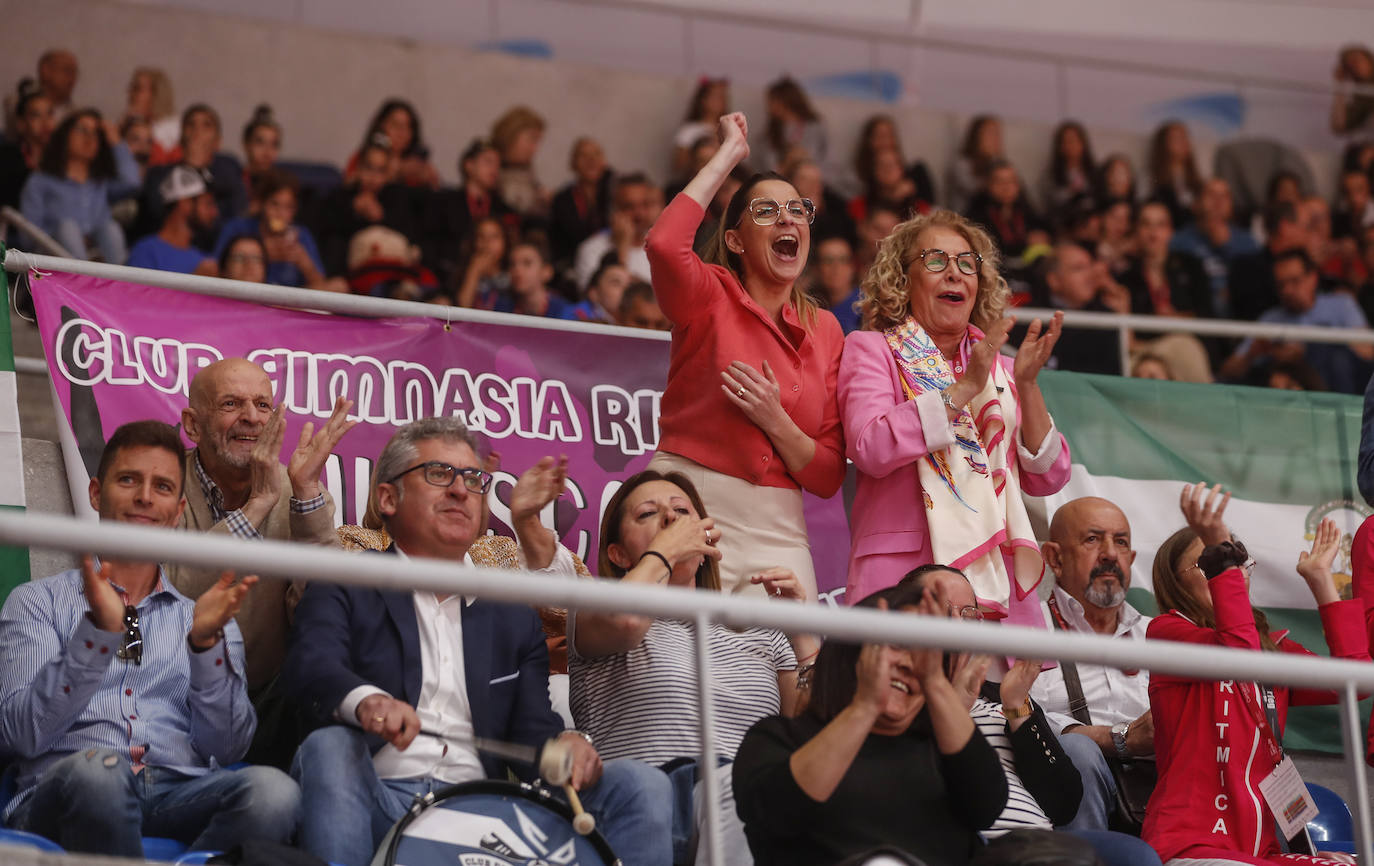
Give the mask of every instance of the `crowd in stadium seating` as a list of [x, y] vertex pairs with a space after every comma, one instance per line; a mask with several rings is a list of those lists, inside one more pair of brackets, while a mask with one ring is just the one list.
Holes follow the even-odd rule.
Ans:
[[[857, 606], [901, 614], [1302, 654], [1250, 601], [1250, 555], [1226, 525], [1222, 486], [1185, 486], [1178, 531], [1152, 564], [1162, 615], [1149, 619], [1125, 600], [1135, 556], [1130, 525], [1118, 504], [1088, 496], [1061, 505], [1040, 544], [1021, 496], [1061, 492], [1072, 474], [1069, 437], [1051, 417], [1037, 379], [1046, 367], [1119, 373], [1117, 337], [1035, 320], [1014, 333], [1007, 310], [1028, 298], [1058, 308], [1364, 326], [1360, 290], [1369, 264], [1368, 163], [1344, 175], [1338, 208], [1304, 196], [1296, 175], [1280, 175], [1257, 212], [1265, 241], [1254, 240], [1223, 176], [1203, 180], [1181, 123], [1158, 130], [1143, 197], [1124, 158], [1094, 162], [1086, 129], [1063, 123], [1036, 204], [1003, 151], [996, 117], [973, 120], [938, 209], [929, 170], [904, 158], [890, 117], [868, 123], [855, 164], [864, 186], [847, 201], [825, 183], [826, 127], [794, 81], [773, 85], [759, 156], [722, 80], [703, 80], [676, 138], [674, 196], [640, 173], [611, 174], [597, 141], [575, 143], [570, 185], [552, 194], [531, 169], [545, 124], [529, 108], [513, 108], [460, 155], [461, 187], [441, 189], [415, 110], [398, 99], [380, 107], [338, 186], [322, 191], [277, 163], [283, 128], [262, 108], [243, 130], [246, 168], [220, 152], [221, 120], [207, 105], [188, 108], [175, 130], [168, 80], [158, 69], [137, 69], [119, 128], [71, 104], [76, 58], [50, 51], [16, 104], [16, 142], [0, 169], [34, 221], [74, 250], [132, 262], [181, 271], [673, 331], [657, 453], [605, 504], [595, 571], [629, 584], [742, 594], [792, 605], [818, 600], [801, 492], [832, 498], [855, 463], [847, 600]], [[85, 558], [79, 568], [15, 588], [0, 611], [0, 757], [9, 763], [3, 825], [77, 850], [139, 856], [151, 835], [217, 851], [251, 841], [295, 845], [324, 862], [365, 865], [418, 800], [453, 783], [536, 776], [518, 746], [564, 754], [565, 798], [629, 865], [705, 862], [695, 641], [711, 646], [724, 853], [729, 864], [1239, 864], [1351, 862], [1278, 832], [1262, 783], [1284, 767], [1281, 738], [1289, 704], [1337, 702], [1335, 692], [1192, 680], [1082, 663], [1056, 665], [713, 625], [706, 636], [681, 623], [613, 613], [551, 610], [431, 592], [259, 579], [179, 565]], [[566, 457], [520, 466], [507, 505], [512, 538], [488, 535], [488, 498], [499, 461], [456, 417], [427, 418], [399, 427], [376, 459], [364, 525], [334, 529], [335, 502], [319, 481], [327, 458], [354, 425], [346, 398], [291, 445], [265, 370], [235, 357], [197, 371], [176, 427], [151, 419], [114, 430], [89, 485], [90, 506], [109, 521], [530, 571], [574, 579], [588, 569], [540, 520], [568, 483]], [[1135, 373], [1210, 381], [1214, 367], [1231, 377], [1359, 390], [1370, 378], [1364, 346], [1307, 350], [1253, 339], [1235, 348], [1183, 336], [1131, 336]], [[1341, 599], [1331, 571], [1341, 534], [1324, 520], [1298, 562], [1333, 655], [1369, 663], [1374, 626], [1374, 517], [1355, 538], [1353, 598]], [[505, 862], [538, 835], [507, 826], [483, 835], [484, 862]], [[1360, 120], [1358, 98], [1338, 119]]]
[[[341, 175], [332, 165], [279, 161], [289, 122], [260, 105], [241, 130], [242, 161], [225, 152], [224, 118], [202, 103], [175, 114], [172, 83], [160, 69], [139, 66], [130, 77], [127, 107], [117, 120], [76, 108], [77, 62], [69, 52], [53, 49], [13, 97], [0, 158], [0, 203], [14, 206], [76, 256], [191, 273], [215, 273], [225, 249], [240, 235], [256, 235], [265, 253], [266, 282], [560, 318], [633, 325], [622, 293], [601, 298], [592, 281], [603, 264], [616, 264], [647, 281], [643, 241], [659, 211], [719, 147], [715, 123], [731, 106], [728, 80], [702, 78], [674, 138], [673, 177], [654, 180], [632, 167], [609, 167], [599, 141], [580, 137], [569, 154], [570, 180], [558, 189], [536, 176], [533, 166], [546, 121], [527, 106], [514, 106], [457, 153], [458, 187], [441, 186], [434, 161], [443, 158], [412, 105], [395, 98], [378, 107]], [[904, 153], [891, 115], [875, 115], [865, 124], [849, 165], [829, 147], [826, 123], [794, 80], [780, 79], [767, 90], [767, 117], [752, 166], [778, 170], [816, 205], [815, 240], [834, 242], [808, 265], [804, 286], [851, 329], [859, 327], [852, 300], [877, 240], [899, 219], [940, 206], [956, 209], [991, 231], [1016, 302], [1080, 310], [1362, 328], [1374, 310], [1374, 144], [1357, 139], [1345, 152], [1336, 198], [1329, 203], [1312, 193], [1310, 172], [1299, 154], [1273, 142], [1222, 144], [1210, 178], [1198, 164], [1184, 123], [1165, 122], [1151, 138], [1148, 163], [1136, 168], [1124, 154], [1095, 154], [1088, 129], [1070, 120], [1053, 130], [1050, 163], [1042, 168], [1009, 163], [996, 115], [974, 117], [939, 188], [924, 162]], [[1358, 392], [1374, 361], [1368, 347], [1129, 334], [1128, 370], [1115, 333], [1069, 330], [1051, 367], [1203, 382], [1218, 379], [1291, 388]], [[1333, 106], [1332, 129], [1355, 132], [1367, 124], [1369, 96], [1340, 90]], [[215, 205], [197, 204], [190, 219], [168, 216], [190, 187], [171, 171], [178, 165], [200, 172]], [[1342, 53], [1337, 82], [1363, 82], [1369, 52], [1354, 47]], [[709, 209], [697, 241], [708, 238], [740, 169]], [[1317, 280], [1275, 277], [1276, 255], [1300, 249], [1289, 265]], [[663, 316], [639, 315], [634, 320], [665, 328]]]

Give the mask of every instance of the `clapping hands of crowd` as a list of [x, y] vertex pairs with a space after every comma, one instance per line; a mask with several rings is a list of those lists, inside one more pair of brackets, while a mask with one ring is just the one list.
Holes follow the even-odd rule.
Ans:
[[1231, 538], [1231, 533], [1224, 521], [1224, 512], [1231, 499], [1231, 492], [1222, 493], [1222, 485], [1216, 484], [1209, 490], [1204, 481], [1184, 486], [1180, 497], [1180, 508], [1189, 527], [1194, 531], [1205, 546], [1218, 544]]
[[[339, 396], [327, 422], [316, 431], [314, 422], [306, 422], [287, 464], [287, 476], [292, 488], [292, 497], [302, 501], [312, 499], [322, 493], [319, 477], [330, 454], [345, 434], [360, 422], [347, 418], [353, 402]], [[249, 458], [251, 484], [249, 498], [242, 511], [251, 522], [258, 525], [280, 498], [280, 457], [284, 441], [286, 421], [283, 407], [279, 403], [260, 432]]]
[[1058, 310], [1051, 319], [1048, 328], [1043, 328], [1040, 318], [1033, 320], [1016, 354], [1013, 367], [1013, 377], [1019, 388], [1023, 390], [1035, 384], [1039, 373], [1051, 357], [1062, 332], [1063, 312]]
[[224, 570], [217, 581], [197, 599], [194, 608], [192, 625], [187, 638], [195, 651], [206, 651], [219, 642], [225, 626], [237, 615], [248, 592], [260, 580], [256, 575], [249, 575], [237, 581], [234, 571]]

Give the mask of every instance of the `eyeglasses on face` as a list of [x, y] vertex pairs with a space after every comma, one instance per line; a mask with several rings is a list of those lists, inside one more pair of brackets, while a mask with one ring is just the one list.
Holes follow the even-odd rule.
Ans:
[[[1251, 577], [1257, 561], [1252, 556], [1238, 566], [1243, 569], [1247, 578]], [[1195, 563], [1182, 570], [1183, 573], [1196, 569], [1203, 574], [1205, 579], [1206, 574], [1198, 563]]]
[[427, 461], [404, 470], [384, 483], [394, 483], [406, 474], [418, 470], [423, 470], [423, 479], [433, 486], [446, 488], [451, 486], [458, 477], [462, 476], [464, 488], [473, 493], [486, 494], [489, 490], [494, 477], [490, 473], [476, 468], [460, 468], [438, 461]]
[[949, 602], [948, 607], [951, 615], [966, 621], [981, 621], [985, 619], [985, 613], [975, 605], [966, 605], [960, 606]]
[[143, 641], [137, 609], [131, 605], [126, 605], [124, 613], [124, 630], [121, 647], [116, 651], [116, 657], [125, 661], [132, 661], [137, 665], [141, 665], [143, 650]]
[[807, 198], [789, 200], [781, 204], [771, 198], [756, 198], [750, 202], [747, 209], [753, 221], [759, 226], [770, 226], [776, 223], [784, 209], [793, 219], [811, 224], [815, 219], [816, 209], [814, 202]]
[[918, 255], [923, 262], [926, 270], [933, 273], [943, 272], [948, 266], [952, 257], [958, 271], [966, 275], [972, 276], [977, 274], [982, 262], [981, 255], [971, 251], [960, 253], [952, 256], [944, 251], [937, 249], [922, 249]]

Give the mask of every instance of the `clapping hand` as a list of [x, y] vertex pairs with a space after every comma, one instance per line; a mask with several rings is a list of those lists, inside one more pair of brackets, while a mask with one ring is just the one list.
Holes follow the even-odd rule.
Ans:
[[[341, 396], [336, 399], [331, 416], [316, 434], [313, 422], [307, 422], [303, 427], [298, 442], [287, 466], [287, 473], [292, 485], [293, 495], [297, 500], [309, 500], [320, 494], [319, 476], [330, 454], [344, 435], [360, 422], [346, 418], [353, 402]], [[277, 437], [277, 445], [274, 454], [279, 452], [285, 425]], [[279, 406], [273, 415], [276, 419], [280, 410]]]
[[1036, 382], [1038, 374], [1051, 357], [1062, 331], [1063, 311], [1056, 311], [1048, 328], [1042, 331], [1042, 324], [1039, 318], [1032, 321], [1015, 357], [1013, 372], [1013, 376], [1019, 387], [1024, 388]]
[[557, 459], [546, 455], [519, 477], [511, 494], [510, 509], [512, 520], [516, 522], [537, 517], [540, 511], [558, 498], [566, 487], [568, 472], [568, 457], [561, 454]]
[[221, 573], [219, 580], [203, 593], [195, 603], [191, 628], [188, 637], [193, 648], [199, 651], [208, 650], [218, 642], [220, 632], [239, 611], [247, 593], [260, 579], [254, 575], [249, 575], [236, 582], [233, 570], [226, 570]]

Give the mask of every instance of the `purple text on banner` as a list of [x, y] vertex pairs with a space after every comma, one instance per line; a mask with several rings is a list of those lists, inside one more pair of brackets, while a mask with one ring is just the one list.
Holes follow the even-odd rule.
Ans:
[[[668, 343], [628, 331], [622, 336], [593, 331], [543, 329], [513, 315], [508, 325], [408, 317], [369, 319], [274, 307], [78, 275], [55, 273], [31, 279], [40, 330], [56, 394], [77, 444], [84, 470], [92, 474], [105, 439], [124, 422], [151, 417], [177, 425], [194, 372], [224, 357], [246, 357], [262, 366], [272, 381], [275, 399], [286, 406], [288, 449], [305, 422], [328, 419], [336, 395], [354, 400], [353, 416], [362, 422], [345, 436], [326, 466], [324, 482], [337, 503], [336, 521], [357, 524], [365, 512], [373, 460], [399, 425], [434, 415], [459, 416], [502, 457], [490, 500], [493, 529], [507, 533], [509, 492], [519, 474], [543, 456], [566, 454], [571, 464], [568, 490], [542, 517], [594, 569], [601, 510], [622, 480], [645, 466], [656, 448], [658, 406], [668, 367]], [[849, 543], [843, 496], [823, 500], [807, 495], [806, 512], [820, 591], [836, 603], [843, 592]]]

